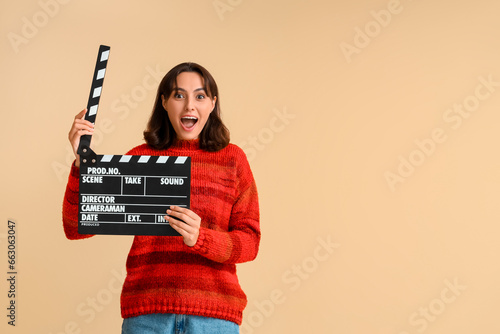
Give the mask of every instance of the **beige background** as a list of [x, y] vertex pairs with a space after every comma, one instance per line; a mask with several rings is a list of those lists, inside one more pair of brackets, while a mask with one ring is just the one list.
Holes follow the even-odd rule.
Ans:
[[[231, 131], [232, 141], [246, 150], [259, 187], [263, 236], [258, 260], [238, 266], [240, 280], [249, 300], [241, 333], [338, 333], [343, 334], [498, 333], [500, 304], [499, 170], [500, 44], [499, 2], [491, 0], [366, 0], [350, 1], [260, 0], [120, 1], [74, 0], [2, 1], [0, 6], [1, 26], [1, 160], [1, 190], [0, 263], [3, 272], [0, 287], [1, 333], [120, 333], [119, 290], [131, 236], [100, 236], [84, 241], [66, 241], [62, 230], [61, 205], [71, 157], [67, 134], [75, 113], [85, 108], [99, 43], [112, 48], [92, 146], [99, 154], [122, 154], [142, 141], [142, 133], [151, 109], [159, 76], [181, 61], [198, 61], [210, 70], [220, 86], [223, 117]], [[18, 227], [17, 327], [7, 326], [7, 218], [15, 219]]]

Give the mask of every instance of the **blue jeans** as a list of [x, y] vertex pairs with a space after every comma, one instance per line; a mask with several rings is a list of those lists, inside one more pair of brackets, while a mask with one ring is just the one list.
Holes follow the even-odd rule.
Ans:
[[239, 326], [233, 322], [215, 318], [189, 315], [167, 314], [148, 314], [124, 319], [122, 326], [122, 334], [196, 334], [200, 333], [205, 334], [239, 334]]

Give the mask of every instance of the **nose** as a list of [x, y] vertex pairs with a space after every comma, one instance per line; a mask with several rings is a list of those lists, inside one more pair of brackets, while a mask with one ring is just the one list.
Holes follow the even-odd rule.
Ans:
[[193, 99], [190, 97], [189, 96], [186, 100], [185, 106], [186, 110], [194, 110], [194, 106]]

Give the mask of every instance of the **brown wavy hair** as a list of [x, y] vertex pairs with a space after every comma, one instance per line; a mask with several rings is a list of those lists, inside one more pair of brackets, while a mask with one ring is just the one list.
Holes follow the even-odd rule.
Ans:
[[147, 125], [144, 136], [146, 143], [156, 149], [167, 149], [173, 144], [177, 137], [176, 133], [162, 104], [162, 95], [168, 99], [173, 91], [177, 88], [177, 77], [180, 73], [187, 72], [194, 72], [199, 74], [203, 80], [204, 90], [211, 99], [217, 97], [214, 108], [199, 136], [199, 144], [201, 149], [212, 152], [221, 150], [229, 144], [230, 136], [229, 131], [222, 121], [220, 114], [220, 100], [217, 85], [213, 77], [205, 68], [198, 64], [190, 62], [186, 62], [178, 65], [171, 69], [164, 77], [159, 85], [155, 102], [152, 113]]

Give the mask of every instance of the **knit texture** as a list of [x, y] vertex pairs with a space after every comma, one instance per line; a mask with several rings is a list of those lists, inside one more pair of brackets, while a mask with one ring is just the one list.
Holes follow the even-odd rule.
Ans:
[[[200, 149], [198, 140], [178, 141], [167, 150], [156, 150], [145, 144], [136, 147], [127, 153], [131, 155], [172, 156], [190, 156], [192, 168], [191, 175], [191, 209], [202, 218], [199, 237], [196, 244], [192, 248], [185, 245], [181, 237], [161, 236], [135, 236], [126, 262], [127, 274], [121, 296], [121, 312], [123, 318], [153, 313], [172, 313], [196, 315], [223, 319], [241, 324], [243, 310], [247, 303], [247, 299], [238, 282], [235, 264], [253, 260], [257, 255], [260, 239], [258, 196], [252, 173], [245, 155], [240, 148], [232, 144], [217, 152], [208, 152]], [[68, 239], [81, 239], [93, 236], [78, 233], [79, 169], [73, 165], [69, 177], [63, 204], [63, 228]]]

